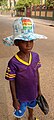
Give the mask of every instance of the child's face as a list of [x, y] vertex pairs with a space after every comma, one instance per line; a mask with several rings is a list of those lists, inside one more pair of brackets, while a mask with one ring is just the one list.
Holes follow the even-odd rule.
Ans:
[[22, 40], [18, 42], [18, 46], [20, 50], [21, 51], [25, 53], [29, 53], [33, 47], [33, 41], [22, 41]]

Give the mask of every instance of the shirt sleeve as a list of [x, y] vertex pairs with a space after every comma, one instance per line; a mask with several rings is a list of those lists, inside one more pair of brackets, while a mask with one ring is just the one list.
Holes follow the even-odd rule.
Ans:
[[16, 74], [16, 68], [13, 62], [11, 61], [9, 61], [6, 71], [5, 75], [5, 79], [10, 80], [15, 80]]
[[41, 64], [40, 59], [38, 53], [37, 55], [37, 66], [36, 64], [37, 69], [41, 67]]

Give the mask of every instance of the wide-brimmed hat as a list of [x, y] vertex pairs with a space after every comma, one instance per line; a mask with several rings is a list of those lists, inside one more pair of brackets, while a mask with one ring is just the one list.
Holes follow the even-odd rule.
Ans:
[[43, 35], [37, 34], [35, 32], [35, 25], [32, 19], [28, 17], [20, 17], [14, 21], [13, 26], [13, 35], [10, 36], [3, 39], [3, 43], [9, 46], [14, 44], [14, 41], [16, 40], [20, 41], [19, 40], [29, 41], [32, 40], [43, 39], [47, 39], [47, 37]]

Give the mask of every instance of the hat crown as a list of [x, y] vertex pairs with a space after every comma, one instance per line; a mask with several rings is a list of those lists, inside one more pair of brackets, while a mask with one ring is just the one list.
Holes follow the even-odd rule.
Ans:
[[13, 28], [14, 36], [19, 35], [23, 33], [24, 34], [33, 33], [34, 26], [33, 22], [31, 18], [23, 17], [22, 17], [18, 18], [18, 19], [14, 21]]

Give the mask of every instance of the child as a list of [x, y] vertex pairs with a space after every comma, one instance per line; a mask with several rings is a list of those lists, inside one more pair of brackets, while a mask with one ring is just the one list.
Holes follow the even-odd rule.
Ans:
[[[19, 119], [20, 118], [23, 116], [26, 110], [26, 108], [28, 108], [29, 116], [28, 115], [28, 120], [34, 120], [33, 115], [33, 109], [36, 105], [37, 103], [36, 98], [40, 95], [41, 95], [40, 85], [39, 80], [39, 75], [38, 68], [41, 67], [39, 56], [37, 53], [31, 51], [33, 47], [34, 42], [32, 41], [34, 40], [43, 38], [47, 38], [45, 36], [37, 34], [34, 33], [34, 24], [31, 18], [25, 17], [22, 17], [18, 18], [18, 19], [14, 21], [13, 28], [13, 34], [14, 32], [13, 36], [12, 36], [8, 38], [4, 39], [4, 42], [5, 44], [7, 39], [12, 40], [13, 43], [17, 46], [18, 46], [19, 50], [16, 55], [13, 56], [8, 63], [8, 64], [5, 77], [8, 81], [9, 79], [9, 83], [12, 97], [14, 110], [13, 115], [17, 118]], [[11, 44], [12, 46], [12, 43], [8, 44], [10, 45]], [[35, 119], [37, 120], [37, 118]]]

